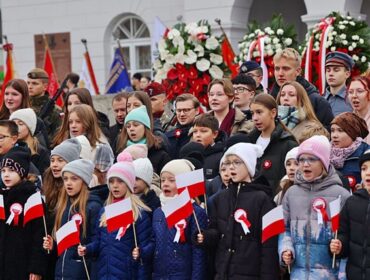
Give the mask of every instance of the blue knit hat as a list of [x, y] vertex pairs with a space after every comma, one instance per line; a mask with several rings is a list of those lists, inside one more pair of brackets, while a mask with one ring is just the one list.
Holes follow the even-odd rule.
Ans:
[[149, 129], [151, 129], [150, 119], [146, 108], [143, 104], [142, 106], [139, 107], [134, 109], [128, 113], [128, 114], [125, 118], [124, 124], [126, 124], [130, 121], [136, 121], [141, 123]]

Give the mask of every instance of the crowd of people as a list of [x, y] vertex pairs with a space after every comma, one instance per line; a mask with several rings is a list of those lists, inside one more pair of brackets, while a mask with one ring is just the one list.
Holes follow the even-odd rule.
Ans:
[[[341, 52], [331, 52], [326, 56], [325, 72], [327, 84], [326, 94], [320, 95], [316, 87], [301, 76], [301, 57], [295, 49], [286, 48], [274, 56], [275, 83], [270, 90], [261, 85], [263, 70], [256, 61], [247, 61], [242, 64], [236, 77], [211, 80], [207, 90], [209, 108], [203, 108], [196, 96], [185, 92], [170, 103], [162, 85], [138, 74], [133, 76], [134, 91], [117, 93], [111, 101], [116, 123], [111, 126], [106, 115], [96, 110], [89, 91], [85, 88], [77, 88], [76, 75], [70, 75], [69, 87], [64, 96], [63, 108], [53, 105], [46, 116], [39, 113], [51, 104], [47, 88], [49, 77], [44, 70], [36, 68], [28, 72], [26, 80], [14, 79], [6, 84], [0, 115], [0, 280], [81, 279], [272, 279], [370, 279], [370, 80], [367, 76], [350, 77], [354, 63], [351, 57]], [[203, 168], [207, 193], [192, 200], [194, 214], [169, 228], [162, 208], [178, 197], [176, 176]], [[108, 232], [105, 206], [131, 198], [134, 225]], [[262, 217], [278, 205], [282, 205], [286, 232], [262, 242]], [[59, 228], [74, 219], [79, 227], [80, 243], [57, 254], [56, 234]], [[38, 191], [43, 195], [45, 216], [24, 223], [24, 210], [28, 199]], [[329, 203], [339, 198], [341, 207], [339, 232], [332, 232]]]

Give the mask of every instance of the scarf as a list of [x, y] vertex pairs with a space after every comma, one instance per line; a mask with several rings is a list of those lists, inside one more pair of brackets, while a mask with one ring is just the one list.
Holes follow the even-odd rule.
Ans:
[[170, 201], [174, 199], [178, 196], [176, 193], [176, 195], [172, 197], [168, 197], [163, 194], [165, 193], [161, 193], [159, 196], [160, 202], [161, 202], [161, 206], [163, 206]]
[[133, 145], [136, 144], [145, 144], [147, 143], [146, 138], [142, 138], [142, 139], [136, 142], [134, 142], [130, 140], [127, 141], [127, 146]]
[[223, 131], [229, 136], [230, 136], [233, 124], [234, 124], [235, 116], [235, 109], [231, 108], [230, 108], [228, 113], [223, 120], [219, 128]]
[[333, 147], [331, 148], [330, 157], [330, 161], [334, 166], [337, 169], [343, 168], [345, 160], [353, 153], [355, 152], [357, 148], [361, 145], [362, 141], [362, 138], [358, 137], [356, 139], [349, 147], [345, 148], [337, 148]]
[[296, 127], [296, 125], [300, 123], [302, 119], [302, 117], [299, 111], [299, 110], [296, 109], [296, 107], [290, 106], [283, 106], [279, 105], [278, 108], [278, 115], [283, 124], [290, 129], [292, 129]]

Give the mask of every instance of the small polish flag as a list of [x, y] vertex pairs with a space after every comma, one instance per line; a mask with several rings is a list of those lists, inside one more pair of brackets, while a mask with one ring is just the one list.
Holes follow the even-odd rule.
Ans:
[[71, 247], [80, 243], [79, 232], [75, 220], [70, 220], [70, 221], [66, 223], [60, 228], [58, 230], [56, 233], [56, 237], [57, 245], [58, 256], [59, 256], [67, 249]]
[[0, 220], [5, 220], [5, 213], [4, 204], [3, 195], [0, 195]]
[[117, 230], [122, 227], [125, 228], [134, 222], [134, 217], [132, 207], [131, 199], [127, 198], [109, 205], [105, 207], [105, 211], [107, 224], [107, 228], [108, 232], [111, 232]]
[[263, 216], [262, 221], [262, 243], [263, 243], [268, 240], [268, 239], [285, 231], [285, 226], [284, 222], [283, 209], [281, 205], [271, 210]]
[[185, 188], [177, 197], [169, 201], [161, 207], [165, 215], [167, 222], [168, 227], [169, 229], [179, 222], [183, 219], [185, 219], [191, 215], [193, 211], [193, 209], [188, 190]]
[[187, 188], [189, 192], [190, 198], [194, 198], [205, 194], [205, 186], [203, 169], [198, 169], [193, 171], [180, 174], [176, 176], [176, 183], [179, 194], [180, 193], [186, 188]]
[[40, 192], [36, 192], [28, 198], [28, 199], [24, 206], [24, 219], [23, 224], [24, 226], [30, 221], [37, 218], [42, 217], [44, 216], [44, 212], [41, 195]]
[[331, 221], [332, 229], [333, 232], [336, 232], [339, 228], [339, 219], [340, 209], [341, 197], [340, 197], [335, 200], [330, 202], [329, 204]]

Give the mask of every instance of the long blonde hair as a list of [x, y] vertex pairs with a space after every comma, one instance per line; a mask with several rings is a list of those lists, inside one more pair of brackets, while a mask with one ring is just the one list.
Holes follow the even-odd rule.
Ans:
[[[86, 211], [87, 201], [89, 196], [88, 187], [85, 182], [82, 181], [82, 187], [80, 192], [77, 197], [73, 199], [71, 206], [69, 210], [69, 214], [74, 212], [80, 214], [82, 217], [82, 236], [86, 238], [86, 229], [87, 225], [86, 216], [87, 218]], [[67, 206], [68, 199], [72, 199], [68, 195], [64, 187], [61, 190], [58, 203], [57, 202], [55, 222], [53, 233], [55, 237], [56, 232], [62, 225], [62, 218]]]
[[[127, 186], [127, 191], [124, 198], [131, 198], [133, 214], [134, 214], [134, 221], [138, 221], [136, 220], [141, 217], [141, 212], [142, 210], [146, 211], [151, 212], [151, 209], [135, 195], [133, 195]], [[105, 212], [101, 217], [99, 226], [102, 227], [106, 227], [107, 225]], [[106, 206], [112, 204], [114, 199], [114, 198], [111, 192], [109, 192], [109, 194], [105, 204]]]

